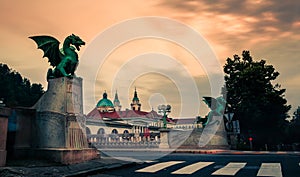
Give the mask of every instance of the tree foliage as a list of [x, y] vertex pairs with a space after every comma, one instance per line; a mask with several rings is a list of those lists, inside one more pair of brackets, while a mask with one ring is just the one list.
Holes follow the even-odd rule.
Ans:
[[23, 106], [26, 107], [33, 106], [36, 102], [41, 96], [44, 93], [42, 85], [34, 83], [32, 85], [30, 82], [27, 78], [23, 78], [18, 72], [14, 71], [13, 71], [5, 64], [1, 64], [0, 62], [0, 99], [4, 99], [4, 103], [9, 107]]
[[228, 111], [235, 113], [235, 119], [238, 119], [240, 123], [241, 131], [244, 135], [254, 136], [256, 141], [261, 141], [261, 143], [275, 143], [281, 139], [279, 138], [282, 134], [281, 130], [284, 130], [286, 123], [285, 119], [288, 117], [288, 112], [291, 105], [287, 105], [287, 101], [284, 97], [285, 89], [281, 89], [279, 84], [273, 84], [274, 80], [279, 76], [279, 72], [276, 71], [272, 65], [267, 65], [265, 60], [255, 61], [252, 58], [249, 51], [243, 51], [242, 58], [237, 55], [233, 55], [233, 59], [228, 58], [224, 66], [225, 78], [225, 83], [226, 89], [223, 90], [223, 94], [227, 96]]
[[287, 143], [300, 143], [300, 106], [298, 106], [298, 107], [294, 113], [293, 112], [293, 116], [290, 122], [288, 131], [289, 135], [289, 140], [288, 138], [289, 142]]

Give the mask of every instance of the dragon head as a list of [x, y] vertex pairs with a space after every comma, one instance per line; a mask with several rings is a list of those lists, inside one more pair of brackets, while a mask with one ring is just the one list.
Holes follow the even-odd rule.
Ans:
[[85, 43], [80, 37], [73, 34], [68, 37], [71, 41], [71, 44], [75, 46], [77, 50], [77, 51], [81, 51], [80, 50], [81, 45], [85, 45]]

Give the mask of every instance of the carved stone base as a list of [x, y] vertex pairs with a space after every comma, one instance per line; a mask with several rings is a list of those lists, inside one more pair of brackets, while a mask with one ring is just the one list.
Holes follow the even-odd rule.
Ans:
[[160, 133], [160, 141], [159, 148], [163, 149], [167, 149], [170, 148], [169, 141], [169, 131], [171, 130], [165, 129], [159, 129]]
[[82, 78], [73, 78], [73, 79], [62, 77], [63, 78], [50, 79], [48, 82], [48, 89], [35, 105], [32, 109], [27, 109], [17, 110], [15, 115], [18, 127], [15, 133], [16, 140], [8, 151], [11, 151], [10, 157], [13, 159], [19, 158], [40, 159], [57, 162], [64, 164], [70, 164], [82, 162], [100, 157], [99, 152], [94, 148], [89, 148], [85, 131], [85, 122], [86, 118], [83, 114], [82, 105]]
[[50, 112], [38, 112], [33, 125], [33, 144], [32, 142], [34, 148], [87, 148], [88, 146], [87, 138], [85, 132], [85, 124], [84, 126], [85, 118], [83, 115], [65, 114]]
[[181, 144], [179, 148], [186, 149], [190, 148], [195, 149], [229, 149], [229, 147], [227, 139], [227, 134], [225, 130], [224, 124], [223, 117], [213, 117], [210, 123], [204, 128], [199, 129], [195, 129], [191, 131], [187, 131], [177, 132], [176, 135], [178, 136], [172, 136], [173, 141], [178, 143], [172, 143], [172, 148], [175, 144], [179, 144], [178, 141], [181, 137]]

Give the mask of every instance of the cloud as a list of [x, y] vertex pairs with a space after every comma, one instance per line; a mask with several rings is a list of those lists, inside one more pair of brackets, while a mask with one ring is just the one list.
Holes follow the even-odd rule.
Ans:
[[[160, 4], [182, 12], [182, 14], [191, 12], [195, 15], [190, 16], [190, 21], [203, 19], [205, 24], [210, 24], [206, 21], [213, 21], [211, 31], [219, 31], [219, 34], [226, 34], [225, 38], [233, 37], [241, 39], [246, 39], [248, 40], [255, 36], [260, 36], [261, 40], [265, 37], [273, 37], [279, 34], [287, 31], [291, 32], [291, 35], [296, 35], [299, 31], [298, 25], [300, 18], [300, 1], [287, 0], [283, 2], [278, 0], [273, 1], [269, 0], [249, 0], [245, 1], [235, 0], [220, 0], [200, 1], [186, 0], [188, 1], [174, 0], [165, 0]], [[292, 29], [292, 27], [297, 27], [298, 29]], [[266, 38], [266, 40], [271, 38]]]
[[[72, 32], [77, 34], [85, 40], [87, 45], [83, 47], [78, 55], [82, 55], [94, 37], [102, 31], [120, 21], [143, 16], [163, 16], [173, 18], [189, 25], [205, 37], [215, 51], [221, 63], [234, 54], [240, 54], [243, 50], [248, 49], [259, 58], [266, 58], [268, 63], [273, 65], [281, 74], [277, 81], [287, 88], [287, 97], [290, 104], [297, 105], [297, 90], [300, 86], [300, 83], [296, 82], [299, 77], [299, 64], [300, 16], [300, 1], [292, 0], [281, 1], [277, 0], [208, 0], [204, 1], [190, 0], [163, 0], [145, 1], [135, 0], [130, 3], [118, 1], [118, 6], [113, 2], [85, 2], [66, 0], [68, 1], [49, 1], [45, 2], [31, 1], [21, 1], [17, 3], [6, 1], [1, 1], [0, 20], [1, 24], [0, 35], [1, 45], [0, 43], [1, 60], [23, 74], [34, 82], [43, 82], [44, 88], [46, 84], [45, 75], [49, 66], [46, 59], [42, 59], [42, 53], [36, 49], [36, 45], [26, 37], [30, 35], [43, 34], [50, 34], [61, 41]], [[141, 54], [151, 52], [162, 53], [177, 59], [191, 73], [200, 89], [199, 94], [209, 95], [209, 90], [205, 73], [199, 64], [184, 48], [159, 39], [142, 39], [129, 42], [118, 48], [109, 56], [106, 63], [99, 69], [98, 80], [94, 84], [97, 92], [84, 95], [88, 100], [92, 100], [91, 109], [95, 106], [93, 100], [96, 93], [97, 98], [102, 98], [102, 90], [110, 91], [115, 74], [124, 63]], [[150, 78], [136, 83], [142, 97], [148, 97], [158, 90], [166, 90], [166, 84], [170, 87], [174, 87], [171, 82], [153, 77], [157, 80]], [[176, 89], [165, 93], [174, 106], [179, 106]], [[87, 73], [93, 63], [84, 64], [85, 61], [80, 59], [79, 70]], [[134, 86], [132, 84], [126, 96], [120, 95], [123, 100], [128, 102], [132, 96]], [[84, 78], [84, 83], [90, 82], [94, 78]], [[169, 67], [169, 72], [179, 72], [172, 67]], [[45, 9], [52, 9], [52, 13], [47, 13]], [[108, 95], [113, 98], [114, 91]], [[144, 100], [142, 104], [148, 104]]]

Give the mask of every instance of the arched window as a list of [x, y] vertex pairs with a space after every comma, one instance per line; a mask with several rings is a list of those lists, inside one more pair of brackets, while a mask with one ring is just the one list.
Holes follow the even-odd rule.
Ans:
[[105, 134], [105, 130], [102, 128], [100, 128], [97, 133], [98, 134]]
[[89, 135], [91, 134], [91, 132], [89, 128], [87, 126], [86, 129], [86, 134]]
[[118, 134], [118, 131], [115, 129], [113, 129], [111, 133], [114, 134]]
[[129, 131], [128, 130], [124, 130], [123, 133], [122, 137], [124, 141], [125, 140], [129, 140], [130, 138]]

